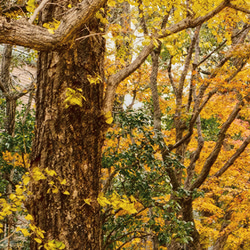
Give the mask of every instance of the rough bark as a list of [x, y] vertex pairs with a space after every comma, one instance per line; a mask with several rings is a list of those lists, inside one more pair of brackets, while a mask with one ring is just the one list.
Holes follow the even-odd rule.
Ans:
[[[36, 104], [36, 129], [31, 162], [31, 172], [37, 167], [44, 173], [46, 168], [56, 171], [57, 176], [46, 175], [47, 178], [39, 181], [33, 181], [30, 186], [31, 195], [27, 203], [28, 211], [34, 216], [34, 224], [46, 232], [44, 242], [51, 240], [57, 240], [63, 242], [67, 249], [73, 250], [90, 249], [101, 249], [99, 207], [97, 200], [99, 189], [99, 181], [101, 165], [101, 151], [104, 139], [105, 121], [102, 111], [103, 93], [103, 82], [99, 81], [95, 84], [90, 84], [88, 78], [103, 77], [104, 39], [100, 36], [96, 36], [78, 40], [69, 47], [52, 52], [40, 52], [39, 56], [38, 65]], [[68, 88], [82, 90], [81, 94], [87, 99], [82, 99], [82, 106], [70, 104], [66, 109], [65, 102]], [[100, 24], [97, 19], [93, 19], [76, 35], [80, 37], [85, 36], [92, 32], [98, 33]], [[49, 192], [51, 180], [58, 187], [58, 193]], [[31, 250], [38, 249], [38, 244], [32, 239], [31, 244]], [[41, 18], [45, 22], [52, 10], [48, 10], [46, 15]], [[61, 185], [59, 179], [68, 181], [66, 185]], [[91, 199], [90, 205], [85, 203], [84, 199]], [[63, 194], [67, 190], [70, 195]]]

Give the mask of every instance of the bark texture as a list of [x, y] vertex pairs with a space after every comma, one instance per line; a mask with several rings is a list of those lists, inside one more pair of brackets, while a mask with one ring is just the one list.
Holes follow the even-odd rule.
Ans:
[[[101, 165], [101, 150], [104, 138], [105, 124], [102, 111], [103, 91], [103, 82], [99, 81], [95, 84], [90, 84], [89, 78], [103, 77], [104, 39], [100, 36], [80, 39], [68, 46], [52, 52], [39, 52], [36, 104], [37, 111], [36, 118], [36, 133], [31, 162], [31, 172], [38, 167], [48, 178], [38, 181], [32, 181], [30, 188], [32, 193], [27, 204], [28, 209], [34, 218], [34, 224], [46, 232], [44, 241], [55, 240], [63, 242], [68, 250], [95, 249], [101, 249], [100, 232], [99, 205], [97, 201], [99, 186], [99, 180]], [[92, 32], [98, 33], [100, 25], [98, 19], [92, 18], [87, 24], [82, 27], [81, 32], [77, 33], [77, 37], [83, 37]], [[86, 98], [80, 98], [83, 106], [70, 103], [67, 109], [65, 101], [69, 92], [68, 88], [72, 89]], [[60, 14], [53, 5], [41, 18], [44, 23], [52, 17], [54, 13]], [[38, 249], [38, 244], [32, 239], [31, 244], [31, 250]], [[58, 175], [52, 176], [46, 173], [46, 169], [55, 171]], [[50, 186], [52, 180], [59, 191], [53, 194], [54, 187]], [[90, 205], [85, 203], [84, 199], [91, 199]], [[59, 182], [63, 179], [67, 181], [65, 186]], [[70, 195], [64, 194], [67, 190]]]

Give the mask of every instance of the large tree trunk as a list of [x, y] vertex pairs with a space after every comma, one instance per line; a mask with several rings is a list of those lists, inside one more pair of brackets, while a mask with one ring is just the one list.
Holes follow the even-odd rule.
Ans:
[[[53, 52], [40, 52], [38, 64], [38, 77], [36, 101], [36, 130], [31, 163], [31, 172], [37, 167], [46, 174], [46, 168], [55, 171], [57, 176], [46, 175], [46, 179], [31, 182], [30, 188], [32, 193], [27, 203], [28, 210], [34, 218], [34, 224], [46, 232], [44, 242], [55, 240], [63, 242], [69, 250], [93, 249], [97, 250], [101, 248], [100, 231], [99, 206], [97, 200], [99, 189], [99, 181], [101, 165], [101, 151], [104, 139], [105, 121], [102, 111], [103, 92], [104, 86], [101, 80], [91, 84], [88, 79], [98, 77], [103, 80], [104, 40], [101, 36], [92, 36], [73, 41], [69, 46]], [[65, 101], [67, 97], [68, 87], [83, 95], [86, 100], [82, 99], [82, 106], [70, 103], [67, 109]], [[87, 35], [91, 32], [100, 33], [98, 19], [91, 19], [88, 25], [84, 26], [76, 37], [82, 37]], [[38, 244], [32, 239], [31, 244], [31, 250], [38, 249]], [[59, 179], [68, 181], [66, 185], [60, 183]], [[90, 205], [83, 200], [90, 199]], [[51, 190], [51, 180], [55, 185]], [[64, 194], [67, 190], [70, 195]]]

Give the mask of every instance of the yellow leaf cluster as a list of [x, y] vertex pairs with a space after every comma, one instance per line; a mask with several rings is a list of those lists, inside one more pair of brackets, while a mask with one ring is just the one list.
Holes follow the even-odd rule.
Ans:
[[12, 166], [15, 167], [19, 167], [28, 168], [29, 166], [29, 156], [28, 154], [24, 154], [20, 155], [19, 153], [12, 153], [8, 151], [4, 151], [6, 152], [2, 152], [3, 157], [2, 155], [4, 162], [5, 160], [7, 164]]
[[44, 22], [43, 27], [47, 28], [49, 33], [54, 34], [58, 27], [59, 27], [60, 23], [61, 22], [55, 19], [52, 20], [54, 20], [53, 22], [45, 23]]
[[128, 213], [130, 214], [137, 213], [137, 209], [136, 211], [134, 202], [137, 200], [132, 196], [129, 198], [124, 195], [121, 198], [120, 195], [118, 193], [114, 192], [109, 198], [106, 198], [103, 193], [100, 193], [97, 199], [98, 203], [103, 207], [105, 207], [108, 205], [110, 205], [116, 210], [120, 208], [124, 210]]
[[86, 98], [81, 94], [82, 90], [83, 89], [77, 88], [78, 89], [67, 88], [66, 95], [68, 97], [64, 100], [65, 106], [66, 109], [72, 105], [77, 105], [81, 107], [82, 107], [82, 100], [85, 100], [86, 102]]

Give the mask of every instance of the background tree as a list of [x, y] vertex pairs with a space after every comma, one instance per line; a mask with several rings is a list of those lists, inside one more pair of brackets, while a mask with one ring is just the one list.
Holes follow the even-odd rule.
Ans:
[[[29, 86], [20, 86], [18, 83], [18, 76], [14, 77], [12, 72], [14, 67], [20, 66], [25, 62], [20, 58], [18, 62], [13, 60], [12, 51], [12, 45], [4, 45], [3, 49], [1, 67], [1, 79], [0, 83], [1, 97], [1, 127], [0, 131], [1, 137], [0, 143], [1, 153], [1, 192], [3, 197], [7, 197], [15, 190], [15, 186], [20, 181], [20, 177], [24, 171], [24, 166], [15, 158], [19, 157], [25, 159], [28, 152], [29, 154], [31, 139], [32, 135], [23, 135], [29, 131], [33, 130], [32, 121], [30, 115], [30, 109], [33, 93], [31, 92], [27, 106], [21, 108], [21, 103], [17, 111], [18, 101], [20, 102], [20, 98], [34, 89], [34, 78], [31, 72], [27, 72], [30, 78], [33, 78]], [[15, 215], [9, 215], [3, 226], [4, 230], [3, 237], [8, 237], [9, 245], [11, 238], [9, 236], [12, 232], [15, 226]], [[13, 154], [12, 162], [13, 164], [8, 164], [2, 159], [8, 154]]]

